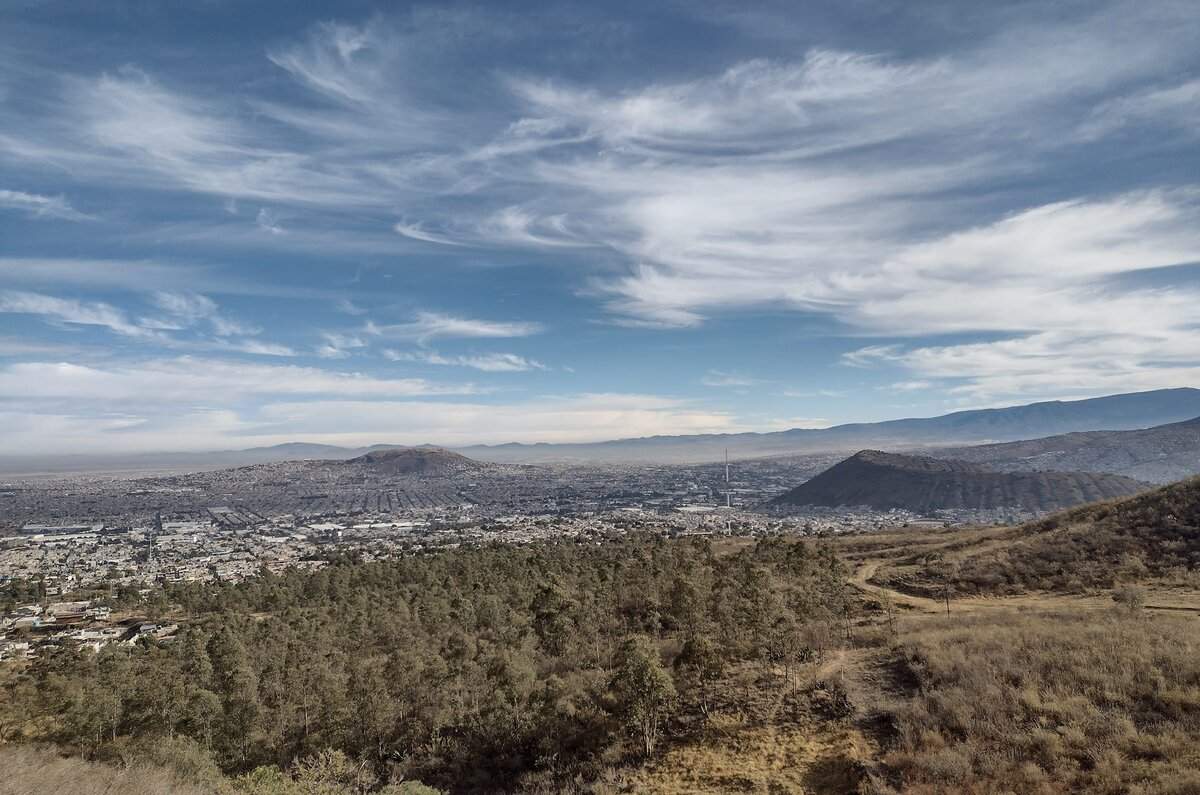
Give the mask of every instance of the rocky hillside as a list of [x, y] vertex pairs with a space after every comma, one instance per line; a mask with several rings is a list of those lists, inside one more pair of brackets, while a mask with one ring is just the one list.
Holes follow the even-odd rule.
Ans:
[[1200, 474], [1200, 418], [1140, 430], [1079, 432], [1023, 441], [939, 450], [931, 453], [937, 457], [974, 462], [1005, 471], [1030, 471], [1045, 470], [1107, 472], [1155, 483], [1168, 483]]
[[1094, 501], [1129, 495], [1148, 488], [1146, 484], [1118, 475], [1072, 472], [998, 472], [974, 463], [865, 450], [858, 453], [776, 499], [778, 505], [866, 506], [881, 510], [902, 509], [924, 513], [947, 509], [968, 510], [1009, 509], [1029, 513], [1043, 513]]
[[372, 451], [360, 456], [341, 463], [342, 466], [368, 469], [376, 474], [402, 476], [413, 475], [445, 476], [467, 472], [479, 469], [485, 465], [459, 454], [437, 447], [400, 447]]

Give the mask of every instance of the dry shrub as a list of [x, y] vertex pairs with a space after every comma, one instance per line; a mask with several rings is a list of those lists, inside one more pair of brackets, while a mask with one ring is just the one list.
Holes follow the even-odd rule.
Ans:
[[918, 683], [916, 696], [896, 712], [897, 738], [885, 761], [910, 793], [1093, 792], [1189, 792], [1196, 784], [1200, 758], [1200, 657], [1196, 653], [1195, 619], [1175, 616], [1145, 617], [1114, 610], [1111, 614], [1022, 616], [1008, 615], [923, 621], [920, 634], [908, 638], [899, 650]]
[[212, 795], [213, 790], [198, 788], [182, 782], [167, 769], [137, 765], [122, 768], [96, 763], [87, 762], [77, 758], [65, 758], [51, 750], [25, 746], [0, 747], [0, 795], [31, 795], [35, 793], [58, 793], [62, 795], [110, 795], [115, 792], [124, 795], [161, 795], [166, 792], [175, 795]]

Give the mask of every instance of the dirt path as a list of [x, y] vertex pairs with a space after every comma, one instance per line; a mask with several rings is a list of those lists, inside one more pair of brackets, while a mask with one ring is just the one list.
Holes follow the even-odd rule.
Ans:
[[[975, 596], [950, 599], [950, 613], [974, 613], [998, 610], [1021, 611], [1072, 611], [1110, 609], [1115, 605], [1110, 593], [1086, 594], [1031, 593], [1011, 596]], [[944, 601], [909, 594], [869, 582], [884, 561], [866, 561], [850, 579], [851, 585], [864, 593], [881, 600], [889, 600], [895, 605], [912, 613], [944, 614], [946, 609]], [[1145, 610], [1200, 613], [1200, 592], [1183, 589], [1161, 589], [1148, 590]]]
[[933, 599], [907, 594], [868, 582], [877, 571], [880, 565], [879, 561], [868, 561], [856, 571], [850, 580], [851, 585], [861, 591], [878, 599], [890, 601], [895, 606], [910, 610], [932, 613], [942, 612], [945, 608], [943, 603]]

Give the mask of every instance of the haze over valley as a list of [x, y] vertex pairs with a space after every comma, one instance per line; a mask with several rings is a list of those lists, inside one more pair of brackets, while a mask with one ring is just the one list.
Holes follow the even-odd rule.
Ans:
[[793, 795], [1195, 795], [1200, 787], [1200, 140], [1200, 13], [1188, 0], [630, 3], [625, 0], [480, 2], [29, 0], [6, 4], [0, 32], [0, 795], [496, 795]]

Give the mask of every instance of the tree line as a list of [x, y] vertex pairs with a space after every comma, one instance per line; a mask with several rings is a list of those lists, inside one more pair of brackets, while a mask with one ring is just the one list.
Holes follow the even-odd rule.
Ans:
[[451, 791], [535, 789], [596, 780], [605, 770], [651, 755], [680, 714], [706, 715], [727, 665], [751, 659], [789, 668], [818, 655], [849, 618], [845, 571], [831, 550], [818, 544], [767, 539], [721, 551], [706, 541], [634, 537], [603, 544], [564, 542], [517, 546], [486, 545], [370, 563], [337, 561], [315, 572], [262, 573], [238, 584], [180, 584], [147, 597], [156, 604], [165, 601], [182, 628], [171, 641], [107, 647], [98, 653], [65, 647], [41, 655], [5, 686], [6, 734], [54, 741], [89, 758], [112, 756], [151, 741], [185, 745], [236, 780], [262, 782], [334, 755], [373, 783], [416, 781]]

